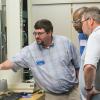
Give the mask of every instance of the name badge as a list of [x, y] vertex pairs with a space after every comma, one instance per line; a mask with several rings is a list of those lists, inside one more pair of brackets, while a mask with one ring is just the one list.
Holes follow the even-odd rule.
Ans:
[[36, 64], [39, 65], [44, 65], [45, 63], [45, 61], [43, 60], [40, 60], [36, 61]]

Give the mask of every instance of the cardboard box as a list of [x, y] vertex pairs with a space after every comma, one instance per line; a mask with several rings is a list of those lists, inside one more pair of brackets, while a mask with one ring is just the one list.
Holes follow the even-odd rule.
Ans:
[[18, 92], [16, 93], [20, 92], [18, 93], [22, 92], [33, 93], [34, 91], [34, 83], [16, 83], [18, 84], [13, 84], [11, 85], [13, 86], [8, 89], [14, 92]]

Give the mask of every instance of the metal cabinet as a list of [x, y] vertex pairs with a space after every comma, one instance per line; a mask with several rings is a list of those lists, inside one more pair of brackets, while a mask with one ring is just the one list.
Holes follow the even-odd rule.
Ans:
[[0, 9], [1, 7], [0, 12], [0, 63], [6, 59], [7, 57], [7, 39], [6, 26], [6, 5], [5, 0], [2, 0], [0, 3], [1, 3], [0, 6], [1, 6]]

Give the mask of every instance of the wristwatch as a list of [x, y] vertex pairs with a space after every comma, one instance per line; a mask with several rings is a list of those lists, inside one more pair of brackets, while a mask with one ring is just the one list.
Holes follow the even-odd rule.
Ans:
[[86, 91], [91, 91], [93, 89], [93, 85], [90, 89], [85, 88]]

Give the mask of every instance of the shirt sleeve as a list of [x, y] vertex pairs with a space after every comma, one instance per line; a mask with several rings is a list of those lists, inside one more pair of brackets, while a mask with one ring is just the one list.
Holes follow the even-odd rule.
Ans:
[[97, 64], [100, 58], [100, 34], [94, 33], [96, 34], [91, 34], [91, 35], [88, 40], [86, 50], [85, 60], [84, 65], [89, 64], [91, 64], [95, 66], [96, 68], [97, 66]]
[[78, 49], [71, 43], [70, 44], [70, 51], [72, 64], [74, 65], [75, 69], [79, 69], [80, 67], [80, 54]]
[[13, 70], [15, 70], [15, 71], [19, 69], [20, 68], [27, 68], [29, 66], [27, 62], [28, 60], [28, 47], [26, 47], [24, 48], [14, 56], [10, 59], [14, 64]]

